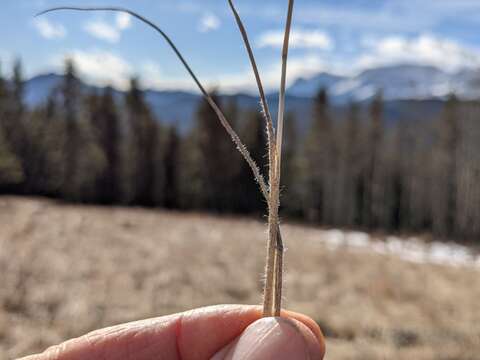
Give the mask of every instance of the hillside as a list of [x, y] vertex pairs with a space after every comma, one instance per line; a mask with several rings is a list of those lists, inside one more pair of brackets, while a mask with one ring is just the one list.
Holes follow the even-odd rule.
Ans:
[[[96, 328], [136, 319], [161, 315], [209, 304], [226, 303], [259, 304], [264, 256], [265, 225], [255, 220], [150, 210], [67, 205], [40, 199], [0, 197], [0, 358], [5, 359], [26, 355]], [[286, 307], [308, 314], [320, 324], [327, 337], [327, 360], [361, 359], [476, 360], [480, 351], [480, 295], [479, 258], [465, 247], [447, 246], [441, 251], [416, 239], [401, 242], [397, 239], [287, 224], [283, 229], [287, 245]], [[420, 257], [403, 256], [411, 251]], [[440, 252], [444, 256], [440, 262], [435, 254]]]

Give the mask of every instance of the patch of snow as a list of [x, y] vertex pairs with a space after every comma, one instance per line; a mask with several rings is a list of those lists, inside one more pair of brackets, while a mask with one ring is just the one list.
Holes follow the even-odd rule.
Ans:
[[347, 232], [335, 229], [335, 230], [322, 231], [320, 239], [328, 248], [334, 250], [343, 247], [349, 248], [353, 250], [368, 251], [379, 254], [395, 256], [405, 261], [423, 264], [433, 264], [451, 266], [463, 266], [476, 268], [480, 269], [480, 254], [476, 254], [473, 250], [465, 246], [453, 243], [448, 243], [436, 241], [428, 243], [416, 237], [402, 238], [394, 236], [387, 236], [384, 241], [373, 239], [369, 234], [362, 232]]

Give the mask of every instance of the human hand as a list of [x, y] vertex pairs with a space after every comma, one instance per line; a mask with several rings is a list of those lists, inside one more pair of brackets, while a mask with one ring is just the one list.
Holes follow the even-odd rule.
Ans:
[[324, 340], [320, 329], [314, 321], [304, 315], [286, 311], [282, 313], [282, 318], [261, 318], [260, 307], [237, 305], [221, 305], [197, 309], [177, 314], [129, 323], [95, 331], [89, 334], [53, 347], [41, 354], [29, 356], [20, 360], [202, 360], [206, 359], [219, 360], [227, 359], [234, 360], [266, 360], [270, 359], [281, 360], [322, 360], [325, 352]]

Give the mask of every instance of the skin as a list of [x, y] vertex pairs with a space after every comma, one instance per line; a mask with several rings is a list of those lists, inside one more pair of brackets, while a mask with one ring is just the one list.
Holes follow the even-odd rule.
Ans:
[[211, 307], [201, 308], [177, 314], [119, 325], [99, 330], [50, 348], [43, 353], [26, 357], [21, 360], [151, 360], [250, 359], [322, 359], [325, 352], [324, 338], [318, 325], [311, 319], [304, 315], [288, 311], [282, 312], [282, 318], [261, 318], [261, 308], [256, 306], [230, 305], [221, 305]]

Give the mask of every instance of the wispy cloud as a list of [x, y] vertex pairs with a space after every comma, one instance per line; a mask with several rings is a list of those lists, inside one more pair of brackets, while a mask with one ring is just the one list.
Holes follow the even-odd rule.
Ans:
[[122, 32], [131, 27], [131, 16], [127, 14], [121, 13], [116, 16], [114, 23], [109, 23], [103, 20], [98, 19], [96, 20], [91, 20], [86, 23], [84, 27], [85, 31], [91, 35], [99, 39], [112, 43], [118, 43], [121, 38]]
[[67, 33], [66, 29], [63, 25], [51, 22], [45, 18], [37, 18], [34, 22], [35, 27], [41, 36], [47, 39], [57, 39], [66, 37]]
[[103, 21], [99, 20], [94, 21], [90, 21], [85, 24], [85, 31], [91, 35], [99, 39], [107, 41], [113, 43], [118, 43], [121, 37], [121, 32], [115, 27]]
[[219, 18], [215, 15], [211, 13], [206, 13], [208, 14], [204, 14], [200, 20], [199, 27], [199, 31], [202, 32], [208, 32], [216, 30], [221, 26], [221, 22]]
[[[317, 29], [311, 30], [297, 28], [292, 30], [290, 41], [291, 48], [301, 48], [314, 49], [331, 50], [333, 47], [333, 41], [329, 35], [325, 32]], [[276, 30], [272, 31], [268, 31], [262, 34], [257, 41], [257, 44], [259, 48], [268, 47], [280, 48], [283, 46], [284, 36], [284, 31], [280, 30]]]
[[52, 63], [58, 68], [62, 68], [66, 59], [71, 59], [74, 63], [81, 75], [86, 78], [88, 82], [101, 86], [112, 85], [119, 89], [128, 89], [129, 81], [133, 71], [131, 64], [120, 56], [108, 51], [100, 50], [82, 50], [77, 49], [55, 56]]
[[455, 71], [462, 68], [469, 67], [476, 67], [480, 66], [480, 50], [462, 45], [452, 40], [440, 38], [429, 34], [424, 34], [416, 37], [410, 38], [403, 36], [391, 36], [383, 38], [377, 40], [371, 39], [367, 42], [367, 50], [357, 59], [357, 66], [360, 68], [368, 68], [381, 65], [401, 63], [414, 63], [428, 65], [432, 65], [448, 71]]

